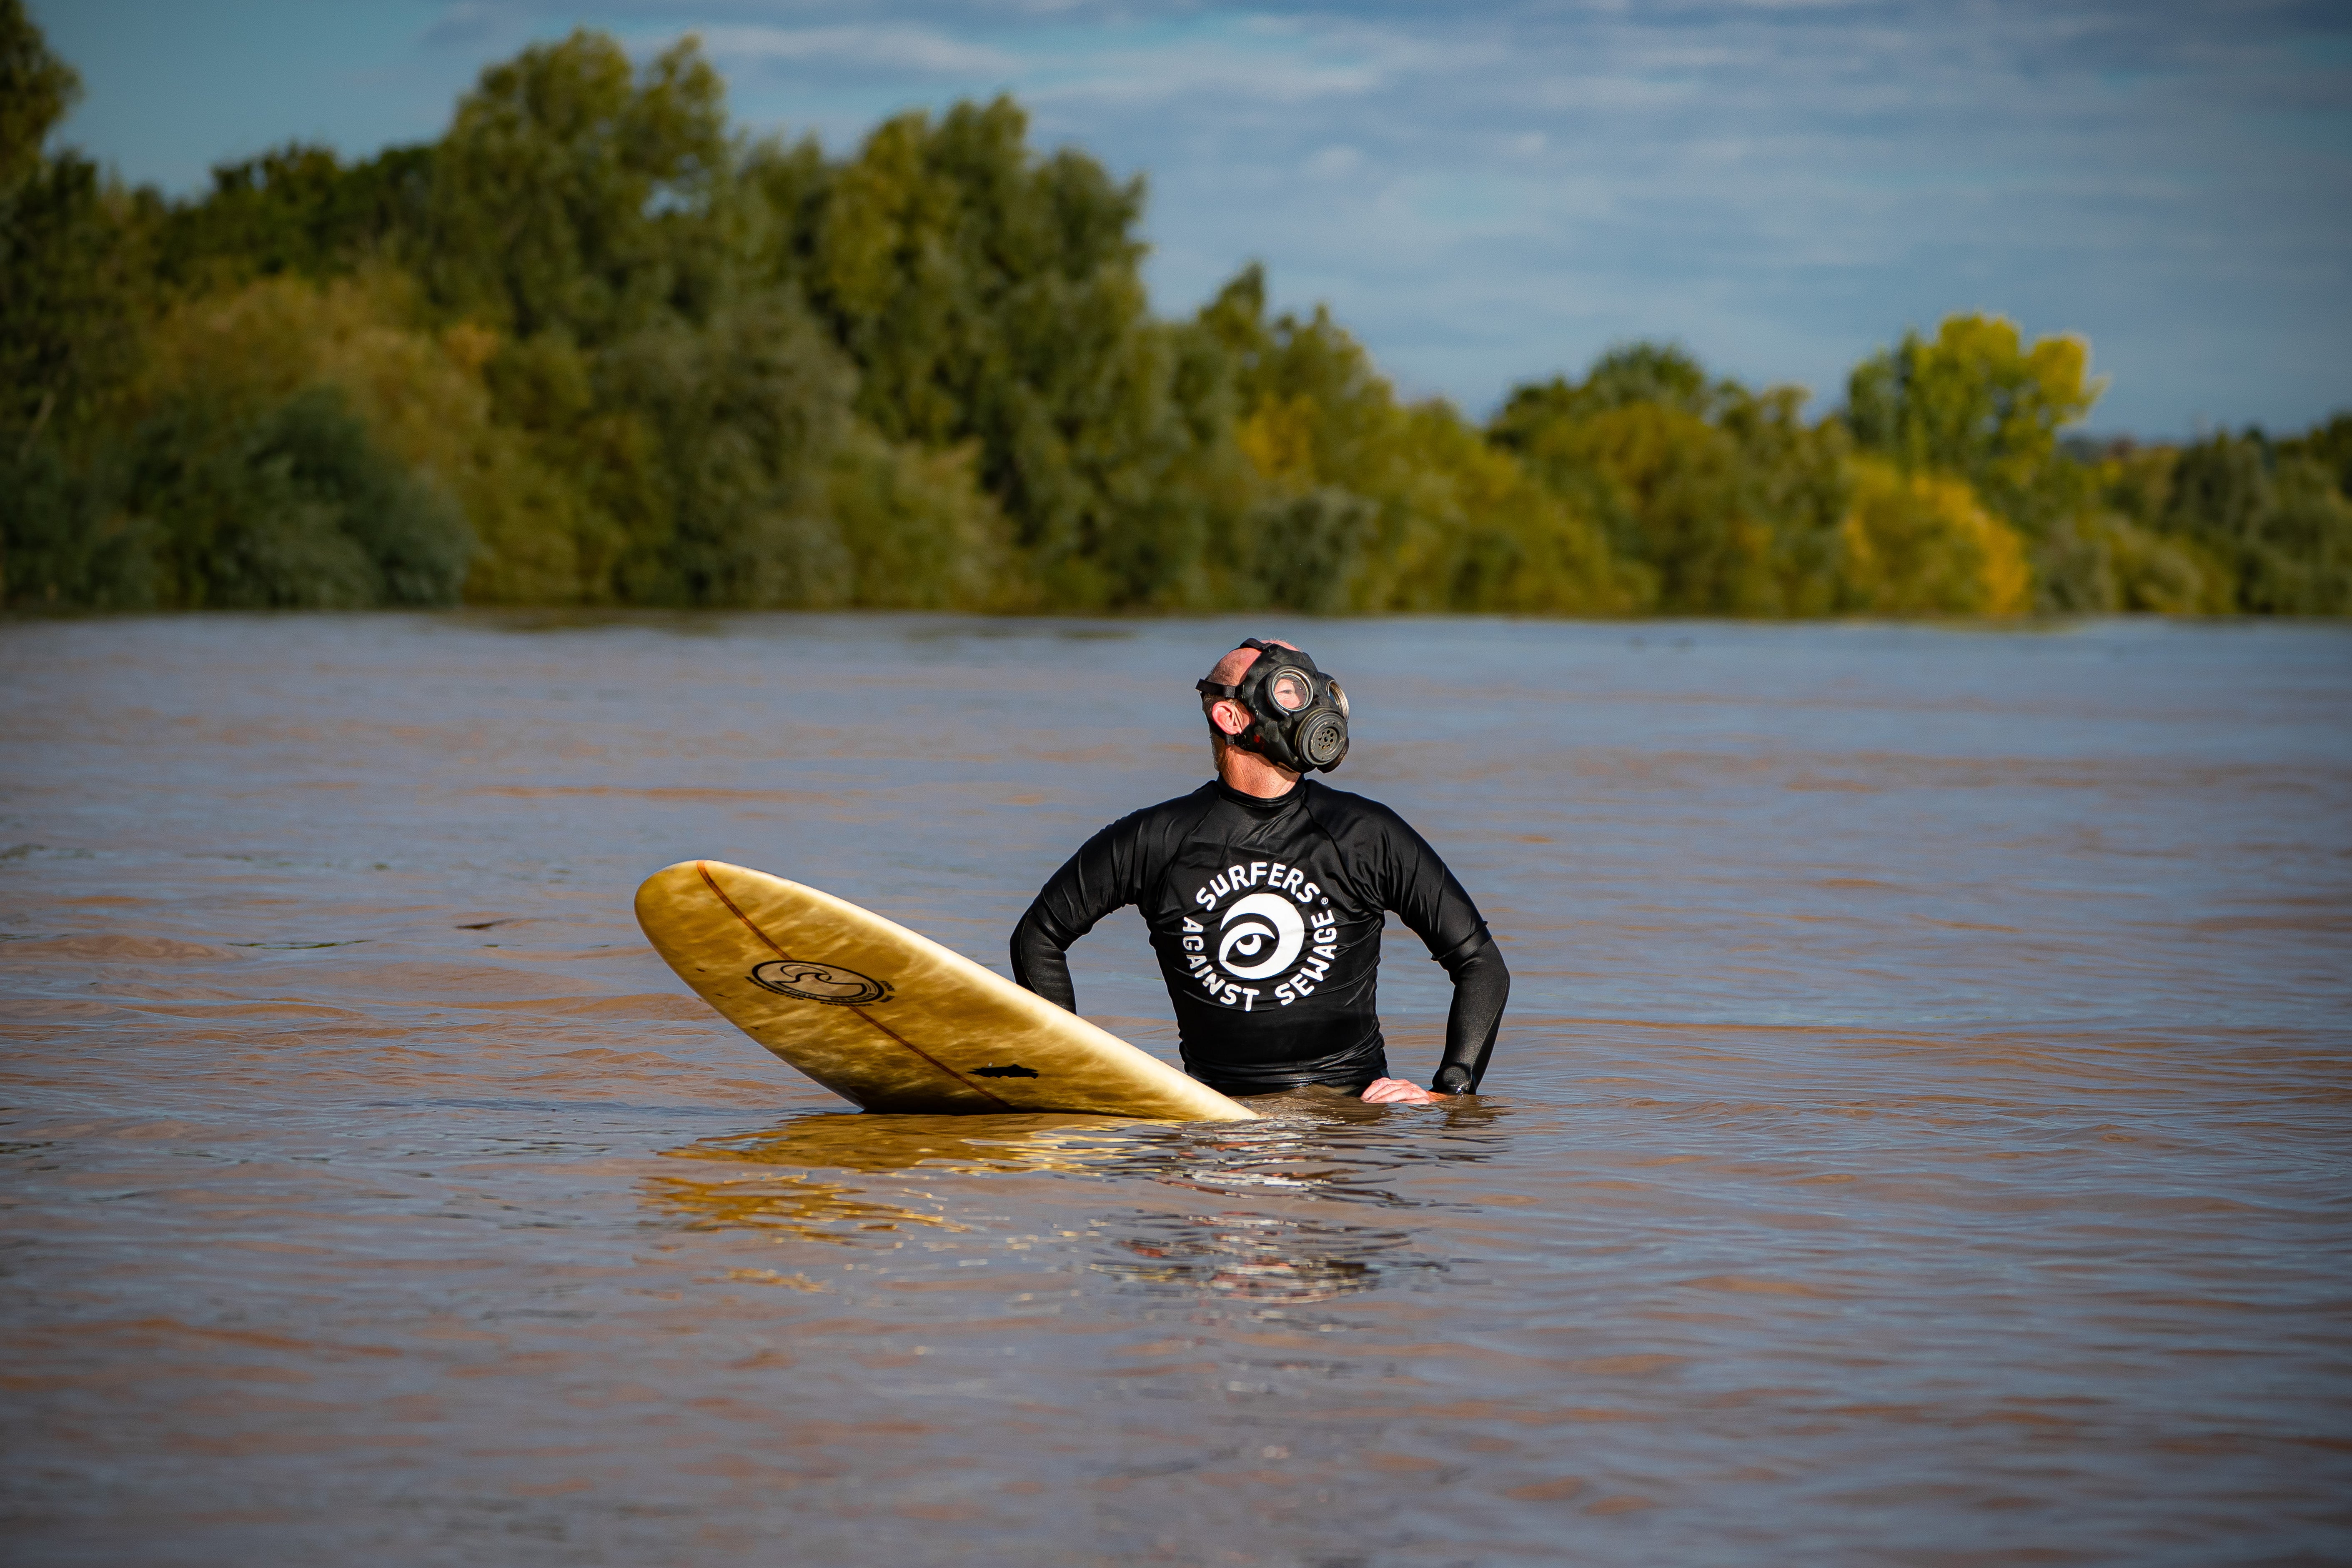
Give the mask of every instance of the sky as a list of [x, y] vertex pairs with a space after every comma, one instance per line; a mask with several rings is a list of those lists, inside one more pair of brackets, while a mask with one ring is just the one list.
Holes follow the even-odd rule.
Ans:
[[1010, 91], [1030, 110], [1034, 145], [1074, 144], [1150, 185], [1148, 277], [1160, 312], [1189, 312], [1248, 260], [1264, 261], [1278, 308], [1328, 304], [1408, 396], [1444, 395], [1482, 417], [1517, 383], [1580, 373], [1598, 353], [1637, 338], [1679, 342], [1721, 375], [1811, 388], [1815, 413], [1837, 405], [1856, 359], [1956, 311], [2005, 314], [2028, 334], [2084, 333], [2109, 388], [2084, 428], [2161, 439], [2252, 423], [2289, 430], [2352, 406], [2352, 5], [2332, 0], [1511, 0], [1487, 5], [1116, 4], [1114, 0], [29, 0], [32, 15], [85, 79], [86, 96], [58, 134], [134, 182], [196, 192], [211, 166], [299, 138], [355, 155], [436, 135], [483, 66], [582, 25], [609, 31], [642, 55], [693, 31], [729, 81], [734, 118], [750, 133], [814, 134], [845, 153], [887, 115]]

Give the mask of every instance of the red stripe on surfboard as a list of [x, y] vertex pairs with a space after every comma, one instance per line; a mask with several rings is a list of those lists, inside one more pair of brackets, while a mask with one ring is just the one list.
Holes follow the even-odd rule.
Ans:
[[[1008, 1110], [1015, 1108], [902, 1037], [860, 1007], [853, 1005], [849, 1010], [903, 1047], [978, 1093]], [[782, 960], [790, 957], [731, 900], [710, 875], [706, 863], [697, 861], [698, 872], [713, 893], [740, 922]]]

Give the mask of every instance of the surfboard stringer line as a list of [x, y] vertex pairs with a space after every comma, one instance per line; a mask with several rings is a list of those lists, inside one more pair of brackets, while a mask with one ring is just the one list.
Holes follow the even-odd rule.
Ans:
[[[909, 1042], [860, 1007], [853, 1005], [848, 1009], [892, 1041], [950, 1077], [1010, 1112], [1017, 1108]], [[695, 863], [701, 879], [740, 924], [782, 961], [791, 957], [738, 907], [710, 874], [706, 862], [698, 860]]]

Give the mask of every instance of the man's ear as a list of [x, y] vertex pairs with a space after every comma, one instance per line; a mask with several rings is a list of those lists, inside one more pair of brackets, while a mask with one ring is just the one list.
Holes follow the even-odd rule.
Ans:
[[1248, 729], [1248, 717], [1232, 700], [1221, 700], [1212, 706], [1212, 719], [1221, 732], [1229, 737], [1238, 737]]

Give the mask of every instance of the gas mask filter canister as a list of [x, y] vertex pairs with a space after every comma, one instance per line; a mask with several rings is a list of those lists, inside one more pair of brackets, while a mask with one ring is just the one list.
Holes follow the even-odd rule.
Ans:
[[1294, 772], [1332, 771], [1349, 752], [1349, 703], [1343, 689], [1303, 651], [1251, 638], [1239, 645], [1261, 655], [1234, 684], [1223, 685], [1205, 679], [1196, 682], [1196, 689], [1207, 698], [1234, 700], [1250, 715], [1251, 723], [1240, 735], [1228, 737], [1229, 742]]

